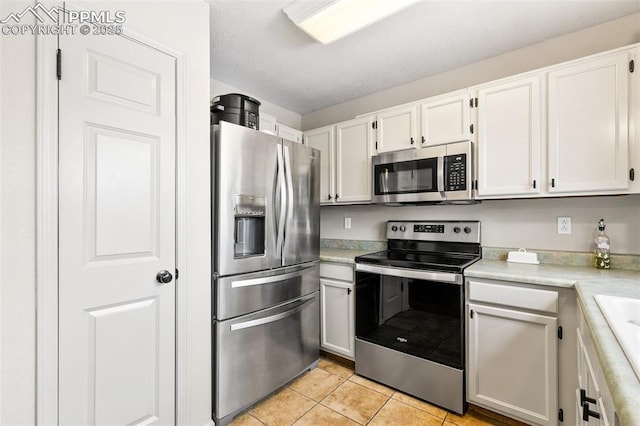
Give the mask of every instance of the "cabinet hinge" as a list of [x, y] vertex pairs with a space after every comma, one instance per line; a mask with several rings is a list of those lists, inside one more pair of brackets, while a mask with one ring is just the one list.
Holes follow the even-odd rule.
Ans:
[[631, 60], [629, 63], [629, 69], [630, 73], [633, 73], [635, 68], [635, 64], [634, 60]]
[[372, 127], [373, 129], [377, 129], [377, 120], [372, 122]]
[[475, 98], [474, 101], [474, 105], [477, 109], [478, 105], [478, 98]]
[[474, 319], [473, 318], [474, 312], [473, 310], [470, 310], [470, 318]]
[[176, 267], [175, 272], [175, 279], [177, 280], [179, 277], [179, 271]]
[[478, 180], [476, 179], [472, 184], [473, 188], [472, 186], [472, 189], [478, 190]]
[[473, 134], [474, 132], [474, 126], [472, 123], [470, 126], [470, 133]]
[[471, 97], [469, 101], [470, 107], [471, 108], [475, 107], [474, 106], [474, 99], [472, 98]]
[[62, 65], [61, 60], [62, 62], [61, 53], [61, 49], [57, 49], [56, 60], [56, 72], [57, 80], [61, 80], [62, 74]]
[[631, 168], [629, 171], [629, 177], [630, 181], [634, 181], [635, 179], [635, 172], [634, 168]]
[[559, 409], [558, 414], [558, 420], [561, 422], [565, 421], [564, 420], [564, 416], [563, 409]]
[[378, 143], [376, 140], [375, 144], [375, 148], [377, 152], [378, 147]]
[[559, 326], [557, 331], [557, 335], [558, 339], [562, 340], [563, 338], [563, 327], [561, 326]]

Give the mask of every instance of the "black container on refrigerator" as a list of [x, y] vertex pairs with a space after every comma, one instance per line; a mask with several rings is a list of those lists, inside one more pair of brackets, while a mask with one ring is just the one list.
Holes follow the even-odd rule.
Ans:
[[261, 103], [257, 100], [248, 96], [240, 94], [233, 93], [217, 96], [212, 99], [212, 104], [210, 109], [211, 113], [211, 124], [217, 124], [221, 121], [229, 122], [254, 129], [259, 131], [259, 108]]

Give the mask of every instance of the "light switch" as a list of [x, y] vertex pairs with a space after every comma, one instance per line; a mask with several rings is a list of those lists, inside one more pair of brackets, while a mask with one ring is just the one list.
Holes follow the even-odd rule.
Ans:
[[344, 228], [347, 229], [351, 229], [351, 218], [349, 217], [345, 217], [344, 220]]

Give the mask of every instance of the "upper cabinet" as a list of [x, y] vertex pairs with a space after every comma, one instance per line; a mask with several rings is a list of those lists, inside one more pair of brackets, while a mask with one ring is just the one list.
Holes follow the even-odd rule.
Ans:
[[377, 130], [377, 153], [381, 153], [419, 147], [416, 142], [417, 136], [417, 114], [418, 108], [416, 104], [381, 111], [376, 114], [376, 119], [375, 126]]
[[477, 97], [472, 102], [477, 111], [477, 149], [478, 153], [477, 182], [477, 193], [479, 197], [539, 195], [541, 185], [540, 177], [541, 139], [541, 78], [537, 75], [481, 86], [473, 90]]
[[281, 124], [277, 124], [277, 136], [299, 143], [303, 143], [303, 133], [300, 131], [290, 127]]
[[470, 96], [465, 90], [464, 92], [445, 95], [427, 99], [421, 104], [421, 146], [428, 146], [451, 142], [463, 141], [471, 139], [470, 114]]
[[321, 157], [320, 200], [320, 204], [329, 204], [333, 203], [335, 194], [334, 185], [335, 163], [334, 157], [335, 141], [335, 126], [327, 126], [320, 128], [311, 130], [304, 132], [304, 136], [305, 144], [313, 148], [318, 149], [321, 153]]
[[304, 136], [306, 144], [321, 151], [321, 204], [344, 204], [365, 203], [371, 201], [371, 179], [372, 131], [373, 117], [368, 116], [305, 132]]
[[626, 190], [629, 185], [628, 132], [630, 57], [628, 52], [621, 52], [559, 67], [548, 73], [548, 158], [549, 170], [548, 192], [553, 193], [572, 193]]

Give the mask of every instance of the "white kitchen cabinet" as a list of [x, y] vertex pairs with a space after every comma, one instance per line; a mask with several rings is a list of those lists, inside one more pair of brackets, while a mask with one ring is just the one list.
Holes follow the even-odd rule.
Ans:
[[623, 51], [561, 66], [548, 72], [548, 157], [549, 173], [547, 185], [549, 193], [568, 194], [625, 192], [629, 185], [628, 133], [629, 61], [630, 53]]
[[320, 265], [321, 341], [321, 348], [326, 351], [353, 360], [355, 353], [355, 302], [353, 269], [352, 265], [323, 262]]
[[377, 153], [389, 152], [418, 147], [417, 138], [417, 114], [418, 108], [416, 104], [399, 107], [381, 111], [376, 114], [376, 119], [375, 126], [377, 130]]
[[421, 105], [421, 144], [423, 147], [445, 143], [469, 140], [471, 139], [470, 128], [470, 98], [468, 92], [464, 91], [426, 99]]
[[321, 152], [320, 193], [320, 204], [332, 204], [334, 201], [335, 191], [334, 187], [335, 165], [334, 155], [335, 143], [335, 126], [328, 126], [311, 130], [304, 132], [304, 139], [306, 145], [319, 150]]
[[259, 119], [259, 131], [270, 134], [275, 135], [277, 134], [277, 122], [276, 117], [266, 114], [260, 112]]
[[365, 203], [371, 201], [371, 182], [372, 118], [368, 116], [339, 123], [334, 126], [330, 126], [305, 132], [305, 140], [306, 144], [321, 151], [321, 204], [342, 204]]
[[477, 112], [477, 150], [478, 154], [477, 181], [477, 198], [486, 198], [510, 196], [534, 196], [540, 194], [541, 183], [541, 153], [542, 143], [541, 118], [541, 75], [533, 75], [525, 78], [494, 83], [476, 88], [478, 101]]
[[516, 285], [469, 278], [467, 282], [468, 305], [467, 310], [467, 395], [470, 402], [531, 424], [542, 425], [556, 425], [558, 420], [558, 361], [557, 330], [558, 294], [554, 291], [521, 287]]
[[277, 132], [277, 136], [299, 143], [303, 143], [303, 133], [299, 130], [280, 124], [276, 124]]
[[615, 411], [610, 392], [604, 380], [604, 376], [596, 354], [590, 333], [585, 322], [583, 313], [580, 309], [577, 330], [577, 368], [578, 386], [575, 391], [576, 411], [576, 424], [594, 426], [607, 426], [615, 424]]

